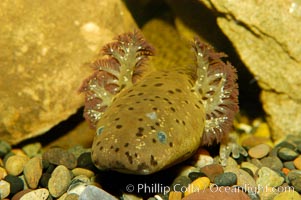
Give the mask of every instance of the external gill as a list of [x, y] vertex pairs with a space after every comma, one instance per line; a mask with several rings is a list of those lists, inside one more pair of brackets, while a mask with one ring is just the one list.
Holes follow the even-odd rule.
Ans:
[[154, 50], [144, 39], [142, 35], [137, 31], [124, 34], [118, 36], [115, 41], [104, 46], [101, 53], [101, 58], [96, 60], [92, 65], [94, 71], [93, 75], [86, 79], [80, 89], [80, 92], [84, 92], [86, 97], [85, 100], [85, 107], [84, 116], [90, 123], [91, 127], [95, 128], [95, 126], [103, 114], [106, 109], [111, 103], [115, 95], [120, 92], [124, 88], [130, 86], [137, 81], [137, 79], [141, 74], [143, 65], [149, 56], [153, 55]]
[[222, 53], [217, 53], [208, 45], [199, 41], [199, 39], [195, 39], [193, 46], [195, 54], [196, 71], [197, 77], [193, 90], [200, 94], [205, 108], [206, 116], [205, 128], [202, 140], [202, 145], [211, 145], [215, 140], [218, 144], [222, 140], [223, 136], [231, 130], [232, 121], [236, 112], [238, 111], [237, 98], [238, 92], [237, 88], [235, 70], [230, 64], [226, 64], [220, 60], [221, 57], [225, 57], [226, 55]]

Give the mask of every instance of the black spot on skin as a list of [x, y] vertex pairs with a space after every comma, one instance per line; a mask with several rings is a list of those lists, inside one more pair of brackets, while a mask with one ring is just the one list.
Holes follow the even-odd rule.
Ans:
[[119, 148], [115, 148], [115, 152], [118, 152], [119, 150]]
[[203, 103], [201, 100], [197, 101], [200, 102], [198, 103], [202, 105]]
[[116, 125], [117, 130], [118, 129], [122, 128], [122, 125]]
[[174, 113], [176, 111], [175, 108], [171, 107], [170, 108]]
[[145, 93], [140, 92], [142, 93], [138, 93], [138, 96], [140, 96], [144, 94]]
[[134, 155], [137, 159], [138, 155], [136, 152]]
[[140, 137], [144, 135], [143, 134], [144, 128], [143, 127], [139, 127], [138, 129], [138, 133], [137, 131], [136, 136]]
[[180, 93], [182, 92], [182, 90], [178, 88], [175, 89], [175, 90]]
[[153, 138], [152, 141], [154, 143], [156, 143], [156, 139]]
[[139, 164], [137, 168], [138, 171], [142, 171], [150, 168], [149, 167], [144, 161], [143, 163]]
[[146, 86], [148, 85], [145, 84], [141, 85], [141, 87], [148, 87]]
[[100, 146], [99, 148], [100, 152], [103, 148], [103, 146]]
[[171, 90], [168, 90], [168, 93], [173, 94], [175, 93]]
[[113, 149], [115, 147], [111, 146], [110, 145], [110, 149]]
[[153, 107], [152, 110], [157, 111], [159, 109], [157, 107]]
[[156, 122], [155, 125], [160, 126], [160, 123], [158, 122]]
[[158, 164], [158, 163], [155, 159], [153, 155], [151, 155], [150, 162], [151, 165], [153, 166], [157, 166]]
[[125, 152], [125, 154], [127, 157], [130, 164], [134, 163], [133, 162], [133, 159], [131, 155], [130, 156], [129, 152]]
[[142, 100], [146, 101], [149, 99], [145, 98]]
[[133, 107], [129, 107], [128, 110], [134, 110], [134, 108]]
[[161, 79], [161, 77], [155, 77], [155, 79]]
[[199, 107], [196, 103], [195, 106], [196, 108], [200, 109], [200, 105]]
[[160, 98], [160, 96], [155, 96], [155, 98]]
[[195, 84], [191, 81], [193, 80], [188, 80], [188, 83], [192, 86]]
[[170, 147], [173, 147], [173, 143], [171, 141], [169, 144]]
[[152, 130], [156, 130], [157, 129], [153, 126], [150, 126]]
[[136, 101], [136, 104], [142, 103], [140, 101]]
[[187, 100], [183, 101], [187, 104], [189, 104], [189, 102]]
[[190, 90], [192, 93], [196, 91], [192, 89]]
[[120, 104], [116, 105], [116, 107], [121, 107], [122, 105], [123, 104]]
[[96, 145], [97, 146], [99, 146], [101, 142], [99, 140]]
[[143, 118], [139, 118], [138, 121], [143, 121]]
[[158, 83], [154, 84], [155, 87], [159, 87], [163, 85], [163, 83]]
[[133, 97], [137, 95], [134, 94], [132, 94], [127, 97]]
[[129, 92], [127, 93], [131, 93], [133, 90], [133, 89], [131, 89], [127, 91]]
[[149, 101], [154, 102], [156, 100], [152, 99], [149, 99]]
[[129, 143], [125, 143], [124, 146], [124, 147], [128, 147], [129, 145]]
[[115, 118], [115, 121], [117, 121], [121, 118], [117, 117], [119, 118]]
[[183, 119], [182, 124], [185, 125], [186, 125], [186, 123]]

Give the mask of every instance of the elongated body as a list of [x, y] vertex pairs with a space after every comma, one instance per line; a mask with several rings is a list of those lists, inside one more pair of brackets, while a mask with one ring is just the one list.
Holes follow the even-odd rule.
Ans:
[[235, 71], [231, 65], [223, 63], [220, 59], [224, 54], [215, 53], [210, 46], [204, 44], [196, 39], [193, 47], [195, 51], [196, 65], [186, 70], [175, 69], [171, 71], [148, 71], [141, 68], [146, 58], [152, 54], [152, 47], [148, 45], [139, 33], [135, 32], [118, 36], [116, 42], [105, 46], [103, 52], [110, 57], [96, 62], [96, 72], [83, 83], [82, 89], [86, 94], [86, 101], [85, 116], [90, 122], [92, 127], [96, 128], [96, 134], [92, 148], [92, 159], [98, 168], [104, 170], [108, 169], [126, 173], [141, 174], [150, 174], [175, 164], [188, 158], [202, 145], [209, 145], [215, 142], [220, 142], [223, 137], [230, 129], [233, 118], [238, 109], [237, 102], [237, 88]]

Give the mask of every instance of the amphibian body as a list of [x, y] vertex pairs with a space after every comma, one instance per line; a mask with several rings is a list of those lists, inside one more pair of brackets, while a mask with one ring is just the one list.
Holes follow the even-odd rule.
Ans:
[[93, 142], [92, 151], [92, 160], [99, 169], [104, 170], [108, 169], [126, 173], [139, 174], [151, 174], [180, 162], [192, 156], [195, 151], [202, 145], [210, 145], [215, 142], [219, 143], [231, 128], [233, 118], [238, 109], [236, 71], [229, 63], [223, 63], [220, 58], [226, 56], [221, 53], [217, 53], [208, 45], [203, 43], [198, 39], [194, 39], [193, 46], [195, 60], [194, 65], [184, 68], [175, 67], [169, 70], [151, 70], [147, 68], [147, 59], [154, 54], [153, 46], [149, 45], [138, 31], [127, 33], [118, 36], [115, 41], [103, 47], [102, 51], [103, 57], [93, 63], [94, 74], [84, 81], [81, 91], [85, 93], [86, 101], [84, 116], [96, 130], [96, 135]]

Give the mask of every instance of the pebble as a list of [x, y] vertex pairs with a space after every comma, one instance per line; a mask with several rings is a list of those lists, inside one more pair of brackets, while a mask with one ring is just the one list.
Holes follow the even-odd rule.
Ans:
[[71, 194], [67, 194], [67, 195], [64, 200], [78, 200], [79, 199], [79, 195], [73, 193]]
[[201, 168], [207, 165], [213, 164], [213, 158], [209, 155], [205, 155], [201, 154], [196, 157], [195, 158], [196, 160], [194, 164], [195, 167]]
[[74, 168], [72, 171], [72, 173], [75, 175], [73, 176], [84, 175], [90, 178], [94, 176], [94, 172], [90, 170], [82, 168]]
[[85, 152], [81, 154], [80, 155], [77, 160], [77, 166], [81, 168], [85, 168], [87, 169], [94, 170], [95, 168], [95, 167], [92, 160], [91, 156], [91, 152]]
[[249, 162], [242, 162], [241, 164], [241, 168], [246, 168], [250, 170], [251, 170], [252, 174], [252, 175], [256, 174], [256, 173], [259, 169], [257, 166]]
[[49, 191], [47, 189], [43, 188], [39, 189], [33, 190], [23, 195], [20, 199], [21, 200], [45, 200], [47, 199], [49, 195]]
[[32, 189], [26, 189], [21, 191], [20, 191], [13, 196], [11, 200], [20, 200], [21, 197], [27, 193], [33, 191]]
[[243, 187], [247, 186], [245, 185], [252, 187], [256, 187], [256, 185], [255, 181], [251, 175], [247, 172], [241, 169], [235, 168], [231, 168], [233, 169], [229, 169], [225, 172], [232, 172], [236, 174], [237, 180], [237, 185]]
[[260, 144], [258, 145], [257, 145], [249, 149], [248, 153], [250, 157], [255, 158], [262, 158], [266, 156], [270, 151], [270, 146], [266, 144]]
[[[195, 192], [197, 192], [201, 190], [203, 190], [209, 187], [210, 181], [211, 180], [207, 177], [202, 177], [200, 178], [199, 178], [195, 180], [191, 183], [188, 186], [185, 192], [184, 191], [184, 196], [187, 196]], [[180, 189], [179, 191], [181, 191]]]
[[15, 194], [20, 191], [24, 189], [24, 183], [20, 178], [9, 174], [10, 175], [8, 175], [3, 179], [8, 182], [9, 182], [10, 186], [10, 192], [11, 194]]
[[188, 186], [191, 182], [191, 180], [186, 176], [179, 176], [176, 178], [175, 179], [171, 185], [171, 188], [175, 191], [181, 191], [182, 188], [187, 188]]
[[201, 177], [207, 176], [203, 173], [201, 172], [192, 172], [188, 174], [188, 178], [189, 177], [191, 181], [193, 181], [198, 178]]
[[301, 170], [301, 155], [297, 157], [293, 162], [294, 166], [298, 169]]
[[280, 148], [284, 148], [282, 147], [288, 148], [294, 150], [296, 149], [296, 146], [295, 145], [291, 143], [286, 141], [282, 141], [282, 142], [276, 145], [275, 147]]
[[[294, 163], [294, 161], [286, 161], [288, 162], [284, 162], [283, 165], [284, 167], [290, 169], [291, 170], [296, 169], [296, 167]], [[300, 161], [301, 163], [301, 160]]]
[[274, 197], [273, 200], [285, 200], [283, 199], [292, 200], [301, 200], [301, 198], [300, 194], [299, 194], [295, 191], [291, 190], [293, 191], [286, 191], [279, 194]]
[[231, 186], [235, 184], [236, 184], [237, 180], [237, 178], [236, 174], [235, 174], [231, 172], [227, 172], [216, 176], [214, 180], [214, 183], [218, 186]]
[[95, 186], [90, 185], [85, 188], [85, 189], [81, 194], [79, 197], [79, 200], [100, 200], [98, 199], [107, 200], [118, 200], [118, 199], [105, 191]]
[[8, 158], [5, 164], [5, 167], [9, 175], [10, 174], [14, 176], [17, 176], [21, 174], [26, 163], [28, 162], [29, 158], [26, 156], [17, 155], [13, 155]]
[[281, 185], [284, 181], [284, 178], [282, 177], [277, 173], [273, 170], [267, 167], [261, 167], [258, 172], [258, 176], [259, 176], [256, 181], [256, 184], [261, 186], [264, 187], [268, 186], [273, 187], [277, 187]]
[[0, 199], [3, 199], [7, 197], [10, 193], [10, 183], [4, 180], [0, 180]]
[[298, 142], [297, 149], [300, 154], [301, 152], [301, 141], [299, 144]]
[[5, 168], [0, 167], [0, 180], [4, 179], [4, 178], [7, 174], [7, 170], [6, 172]]
[[200, 171], [204, 173], [209, 178], [211, 182], [215, 182], [214, 181], [215, 176], [216, 176], [223, 173], [224, 172], [223, 167], [219, 164], [210, 164], [212, 165], [208, 165], [201, 168]]
[[51, 177], [49, 180], [48, 185], [49, 191], [52, 196], [56, 198], [59, 197], [64, 194], [67, 190], [71, 182], [71, 176], [69, 171], [65, 166], [61, 165], [60, 165], [58, 166], [57, 166], [51, 175]]
[[258, 190], [259, 195], [260, 199], [267, 200], [273, 200], [273, 199], [279, 192], [277, 190], [276, 191], [274, 187], [264, 187], [264, 189], [262, 189]]
[[286, 161], [291, 161], [295, 159], [299, 154], [293, 150], [289, 148], [283, 147], [284, 148], [280, 148], [278, 152], [278, 157], [283, 160]]
[[42, 146], [41, 143], [37, 142], [35, 143], [28, 144], [22, 147], [22, 149], [29, 158], [31, 158], [35, 156], [36, 156], [41, 153]]
[[280, 171], [283, 167], [283, 164], [279, 158], [274, 156], [269, 156], [267, 157], [266, 157], [260, 160], [261, 164], [262, 164], [262, 166], [270, 168], [276, 171]]
[[49, 173], [43, 173], [40, 179], [40, 182], [39, 182], [42, 187], [47, 188], [48, 186], [49, 179], [51, 178], [51, 174]]
[[6, 141], [0, 140], [0, 156], [1, 158], [5, 156], [7, 153], [11, 151], [11, 147], [10, 144], [9, 145]]
[[182, 193], [180, 192], [175, 191], [171, 191], [169, 194], [169, 200], [181, 200], [182, 198]]
[[250, 198], [247, 194], [240, 190], [236, 188], [226, 187], [220, 187], [216, 188], [208, 188], [202, 191], [198, 192], [196, 192], [185, 197], [181, 200], [216, 200], [220, 199], [225, 200], [250, 200]]
[[38, 187], [39, 181], [42, 175], [43, 168], [42, 167], [42, 161], [40, 157], [34, 157], [31, 159], [25, 164], [24, 169], [24, 176], [27, 184], [29, 188], [34, 189], [35, 189]]
[[50, 149], [43, 154], [43, 159], [48, 161], [50, 163], [57, 165], [63, 165], [67, 167], [68, 169], [72, 169], [76, 167], [77, 165], [77, 160], [75, 156], [71, 153], [61, 148], [57, 147]]

